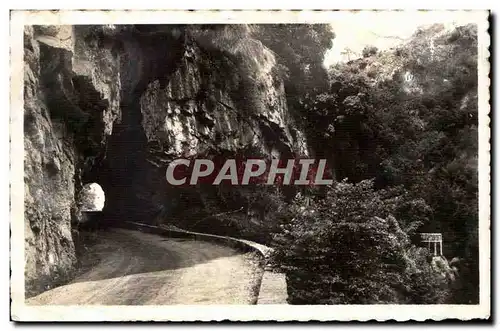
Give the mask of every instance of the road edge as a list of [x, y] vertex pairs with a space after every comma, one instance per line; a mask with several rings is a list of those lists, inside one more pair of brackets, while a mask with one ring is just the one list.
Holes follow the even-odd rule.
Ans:
[[264, 245], [247, 240], [224, 236], [196, 232], [184, 230], [174, 230], [137, 222], [125, 221], [129, 228], [144, 231], [172, 238], [188, 238], [194, 240], [198, 240], [216, 243], [231, 247], [243, 252], [255, 252], [262, 257], [264, 271], [261, 278], [256, 303], [254, 304], [288, 304], [287, 299], [288, 295], [287, 291], [286, 276], [280, 272], [275, 272], [269, 267], [268, 263], [272, 248]]

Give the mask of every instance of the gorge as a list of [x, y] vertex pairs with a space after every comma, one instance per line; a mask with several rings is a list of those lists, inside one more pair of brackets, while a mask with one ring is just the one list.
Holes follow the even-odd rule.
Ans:
[[[367, 44], [357, 58], [324, 67], [324, 54], [336, 43], [331, 24], [140, 24], [124, 25], [24, 26], [24, 173], [25, 283], [27, 298], [72, 280], [91, 244], [82, 239], [90, 229], [109, 253], [98, 254], [107, 273], [129, 275], [120, 261], [128, 259], [135, 274], [159, 271], [152, 257], [168, 255], [173, 246], [181, 259], [184, 246], [193, 250], [188, 259], [202, 263], [213, 256], [186, 244], [120, 231], [128, 223], [164, 232], [185, 231], [246, 240], [273, 247], [272, 264], [287, 276], [288, 304], [475, 303], [479, 297], [478, 127], [478, 33], [476, 24], [451, 27], [436, 24], [416, 29], [411, 37], [390, 49], [380, 50]], [[300, 173], [299, 185], [288, 185], [290, 178], [281, 173], [285, 185], [273, 185], [277, 169], [252, 168], [271, 164], [285, 170], [284, 160], [322, 161]], [[420, 234], [438, 235], [440, 250], [433, 255], [422, 243]], [[94, 186], [102, 197], [98, 209], [88, 208], [86, 193]], [[193, 177], [176, 174], [175, 159], [194, 166]], [[213, 185], [214, 169], [225, 169], [225, 179]], [[187, 185], [171, 185], [169, 173], [180, 183], [183, 176]], [[149, 238], [165, 253], [151, 252]], [[305, 182], [306, 176], [315, 176], [324, 182]], [[239, 253], [224, 249], [213, 257]], [[105, 268], [112, 255], [116, 257], [113, 268]], [[148, 268], [141, 268], [141, 259], [150, 261]], [[119, 241], [120, 233], [127, 233], [129, 240]], [[237, 265], [248, 265], [240, 255]], [[178, 262], [164, 258], [165, 266]], [[115, 242], [105, 242], [114, 232]]]
[[308, 149], [302, 134], [295, 126], [288, 112], [282, 79], [277, 75], [274, 54], [252, 35], [248, 28], [158, 25], [114, 26], [26, 26], [24, 35], [25, 59], [25, 150], [26, 284], [41, 289], [58, 277], [65, 277], [75, 264], [74, 227], [82, 217], [78, 197], [85, 184], [96, 182], [103, 188], [106, 198], [103, 214], [107, 222], [138, 221], [151, 222], [160, 211], [167, 210], [167, 214], [176, 207], [165, 179], [166, 165], [175, 158], [197, 155], [218, 155], [233, 156], [246, 154], [270, 156], [308, 155]]

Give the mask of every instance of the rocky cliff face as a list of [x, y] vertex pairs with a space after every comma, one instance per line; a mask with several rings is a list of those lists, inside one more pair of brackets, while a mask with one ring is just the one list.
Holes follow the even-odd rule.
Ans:
[[82, 185], [81, 172], [102, 150], [106, 144], [106, 137], [111, 134], [111, 123], [120, 116], [119, 97], [115, 83], [117, 72], [117, 60], [107, 49], [91, 50], [80, 45], [72, 27], [26, 27], [24, 36], [25, 58], [24, 78], [25, 184], [25, 209], [26, 277], [27, 293], [42, 291], [52, 283], [65, 279], [75, 263], [75, 250], [72, 237], [71, 218], [78, 219], [78, 208], [74, 197]]
[[[158, 80], [152, 81], [141, 98], [142, 123], [150, 146], [151, 156], [158, 155], [157, 161], [161, 162], [161, 156], [195, 155], [205, 150], [214, 149], [235, 151], [249, 145], [255, 145], [264, 154], [293, 151], [293, 144], [288, 125], [289, 121], [282, 80], [273, 74], [275, 61], [271, 52], [264, 48], [263, 63], [257, 67], [255, 72], [245, 73], [233, 62], [230, 56], [221, 52], [204, 50], [193, 40], [188, 40], [179, 64], [166, 85], [162, 87]], [[246, 73], [254, 77], [242, 77]], [[211, 62], [214, 57], [217, 61]]]
[[60, 26], [56, 27], [26, 27], [25, 31], [24, 114], [25, 140], [25, 202], [26, 282], [28, 295], [42, 291], [67, 277], [76, 261], [72, 230], [80, 218], [79, 193], [85, 183], [98, 182], [106, 193], [105, 216], [111, 223], [129, 220], [149, 222], [159, 210], [169, 209], [169, 189], [164, 178], [166, 166], [176, 157], [215, 154], [233, 155], [249, 148], [261, 155], [290, 156], [294, 154], [307, 154], [307, 146], [288, 116], [282, 80], [274, 72], [274, 55], [248, 33], [234, 39], [228, 48], [215, 30], [182, 26]]

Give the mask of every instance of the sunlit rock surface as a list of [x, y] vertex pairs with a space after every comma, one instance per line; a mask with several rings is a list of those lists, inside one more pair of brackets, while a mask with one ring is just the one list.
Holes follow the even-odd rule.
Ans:
[[176, 157], [223, 153], [227, 157], [248, 149], [257, 155], [284, 157], [307, 154], [308, 150], [304, 135], [295, 128], [288, 113], [283, 83], [274, 70], [275, 56], [245, 29], [230, 42], [219, 36], [229, 34], [182, 26], [89, 26], [74, 26], [29, 26], [25, 28], [24, 116], [25, 142], [25, 222], [27, 295], [31, 296], [67, 280], [76, 261], [74, 238], [83, 210], [76, 198], [86, 184], [94, 182], [101, 186], [107, 198], [103, 208], [104, 219], [110, 223], [126, 220], [151, 221], [158, 212], [168, 211], [174, 201], [166, 186], [165, 168]]

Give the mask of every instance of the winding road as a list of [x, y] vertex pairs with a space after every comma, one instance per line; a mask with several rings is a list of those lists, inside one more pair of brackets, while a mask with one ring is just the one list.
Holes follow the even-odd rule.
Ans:
[[255, 304], [263, 271], [254, 253], [241, 253], [231, 248], [207, 242], [162, 237], [158, 235], [123, 229], [111, 229], [97, 234], [97, 243], [90, 248], [98, 257], [98, 262], [89, 270], [75, 278], [70, 284], [58, 287], [26, 300], [27, 305], [164, 305], [187, 304]]

